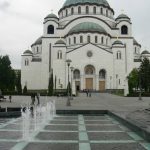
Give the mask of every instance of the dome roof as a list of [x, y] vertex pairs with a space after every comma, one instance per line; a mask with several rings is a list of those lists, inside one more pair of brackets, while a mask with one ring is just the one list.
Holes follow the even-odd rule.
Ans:
[[66, 43], [62, 40], [61, 39], [59, 40], [54, 44], [62, 44], [66, 45]]
[[85, 32], [83, 33], [92, 32], [96, 32], [100, 33], [107, 34], [107, 33], [104, 28], [99, 25], [95, 23], [89, 22], [85, 22], [78, 24], [71, 29], [68, 34], [68, 35], [83, 32], [81, 33]]
[[103, 5], [109, 7], [109, 5], [107, 1], [108, 0], [66, 0], [66, 1], [63, 6], [63, 8], [66, 7], [73, 5], [80, 4], [86, 4], [86, 3], [99, 5]]
[[133, 44], [136, 45], [137, 45], [141, 47], [141, 46], [134, 38], [133, 40]]
[[124, 44], [120, 41], [119, 40], [115, 41], [112, 45], [117, 45], [115, 44], [119, 45], [117, 44], [122, 45]]
[[54, 14], [52, 13], [48, 15], [45, 17], [45, 19], [50, 18], [59, 18]]
[[150, 54], [150, 52], [146, 50], [141, 53], [143, 54]]
[[38, 38], [35, 42], [35, 43], [32, 44], [31, 47], [35, 45], [41, 45], [42, 43], [42, 36]]
[[23, 54], [32, 54], [30, 55], [34, 54], [29, 50], [26, 50]]
[[130, 18], [125, 14], [120, 14], [116, 19], [116, 20], [121, 19], [129, 19], [130, 21]]

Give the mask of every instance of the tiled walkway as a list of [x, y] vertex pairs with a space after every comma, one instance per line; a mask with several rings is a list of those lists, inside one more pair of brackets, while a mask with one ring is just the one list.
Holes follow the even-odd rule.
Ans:
[[20, 119], [15, 120], [6, 120], [7, 124], [2, 118], [0, 121], [0, 150], [150, 150], [150, 144], [145, 141], [135, 133], [128, 129], [112, 118], [106, 115], [102, 116], [88, 116], [78, 115], [76, 116], [57, 116], [42, 129], [38, 132], [33, 132], [32, 137], [30, 142], [23, 142], [21, 139], [22, 135], [21, 134], [21, 129], [22, 127]]

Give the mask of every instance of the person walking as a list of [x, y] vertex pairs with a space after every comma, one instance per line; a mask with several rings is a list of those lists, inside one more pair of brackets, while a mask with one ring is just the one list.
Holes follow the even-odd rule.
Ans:
[[86, 92], [88, 98], [88, 90], [86, 88]]
[[35, 94], [33, 92], [31, 95], [31, 105], [34, 105], [35, 101]]
[[9, 95], [9, 100], [11, 104], [12, 97], [13, 96]]

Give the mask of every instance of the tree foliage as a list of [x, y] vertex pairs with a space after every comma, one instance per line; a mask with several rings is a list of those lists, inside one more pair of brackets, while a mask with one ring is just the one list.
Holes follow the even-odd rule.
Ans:
[[142, 62], [139, 69], [140, 72], [139, 73], [141, 80], [141, 84], [142, 90], [143, 88], [145, 92], [150, 92], [150, 62], [148, 58], [144, 58], [142, 61]]
[[22, 94], [22, 90], [21, 81], [21, 71], [18, 71], [17, 75], [16, 76], [16, 83], [15, 81], [16, 89], [18, 94]]
[[28, 91], [27, 88], [27, 86], [25, 85], [23, 90], [23, 94], [25, 94], [26, 95]]
[[146, 92], [150, 92], [150, 61], [149, 59], [145, 57], [144, 60], [143, 58], [140, 66], [138, 69], [133, 69], [131, 72], [128, 77], [129, 93], [133, 93], [135, 88], [136, 91], [136, 89], [140, 90], [141, 87], [142, 91]]
[[134, 68], [129, 75], [128, 78], [129, 92], [129, 93], [133, 93], [135, 91], [132, 89], [136, 89], [134, 90], [138, 89], [139, 81], [139, 74], [138, 69]]
[[49, 96], [52, 96], [53, 94], [53, 87], [54, 89], [53, 82], [53, 74], [51, 74], [51, 78], [50, 76], [49, 80], [48, 93]]
[[14, 91], [15, 89], [15, 73], [11, 66], [11, 62], [8, 55], [4, 56], [0, 56], [0, 89], [3, 91]]

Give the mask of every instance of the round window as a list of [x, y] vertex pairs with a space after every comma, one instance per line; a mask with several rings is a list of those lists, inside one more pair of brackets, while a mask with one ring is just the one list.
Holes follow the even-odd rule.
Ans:
[[88, 57], [92, 57], [93, 55], [94, 54], [90, 51], [88, 51], [87, 54]]

